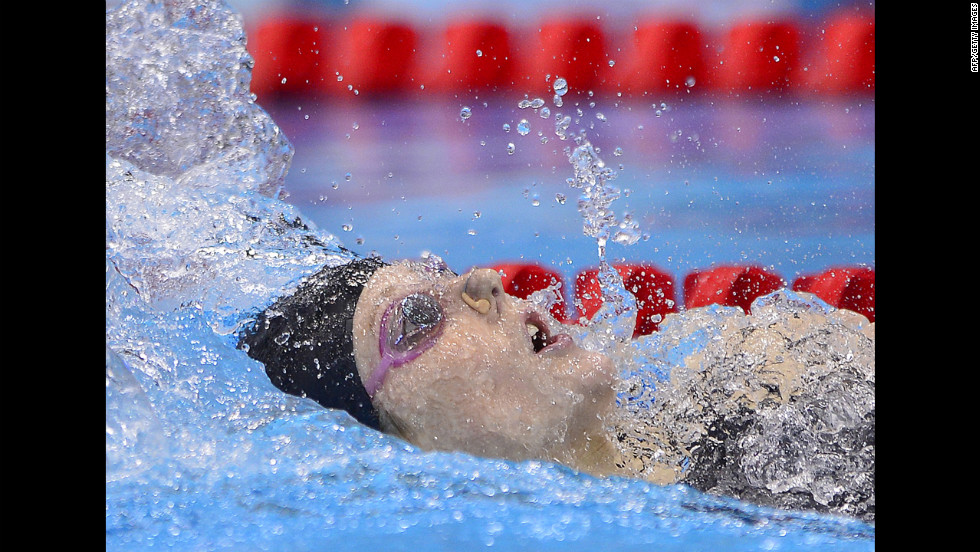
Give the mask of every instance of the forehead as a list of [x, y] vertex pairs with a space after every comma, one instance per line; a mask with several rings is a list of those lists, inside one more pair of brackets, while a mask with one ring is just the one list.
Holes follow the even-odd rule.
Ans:
[[419, 290], [426, 289], [439, 293], [459, 277], [443, 264], [434, 264], [430, 262], [422, 262], [402, 261], [380, 269], [371, 279], [365, 287], [363, 298], [373, 299], [375, 302], [386, 299], [394, 299], [397, 295]]

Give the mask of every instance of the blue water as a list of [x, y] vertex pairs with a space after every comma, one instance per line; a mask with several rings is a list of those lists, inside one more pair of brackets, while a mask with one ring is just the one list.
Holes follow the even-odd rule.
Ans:
[[[735, 99], [670, 95], [650, 101], [616, 101], [612, 98], [587, 98], [558, 108], [547, 101], [553, 115], [545, 120], [535, 110], [518, 108], [522, 95], [503, 95], [473, 102], [452, 99], [353, 106], [313, 98], [269, 103], [267, 108], [298, 148], [286, 185], [288, 199], [321, 227], [340, 236], [351, 248], [362, 253], [375, 251], [388, 258], [416, 257], [425, 250], [440, 254], [457, 270], [522, 259], [554, 267], [568, 276], [596, 264], [596, 242], [583, 234], [574, 191], [564, 181], [573, 173], [564, 149], [571, 143], [554, 135], [554, 112], [574, 115], [576, 102], [584, 115], [576, 117], [607, 164], [618, 172], [614, 184], [625, 192], [612, 206], [619, 212], [629, 212], [640, 224], [645, 237], [632, 246], [610, 245], [609, 254], [616, 260], [652, 263], [678, 276], [717, 264], [750, 263], [769, 268], [789, 280], [836, 265], [875, 266], [875, 105], [872, 97]], [[520, 120], [527, 119], [532, 131], [522, 137], [515, 128]], [[458, 116], [461, 105], [470, 105], [473, 115], [465, 122]], [[514, 154], [506, 153], [506, 144], [515, 143]]]
[[[466, 123], [457, 120], [459, 105], [310, 107], [262, 110], [237, 83], [244, 49], [235, 36], [241, 26], [218, 5], [183, 13], [181, 3], [147, 4], [107, 18], [106, 292], [106, 550], [463, 550], [874, 550], [875, 527], [852, 519], [770, 509], [702, 494], [681, 485], [662, 487], [623, 478], [599, 479], [544, 462], [508, 462], [451, 453], [428, 453], [357, 424], [348, 416], [281, 393], [270, 384], [261, 366], [235, 348], [235, 331], [249, 316], [317, 267], [344, 259], [340, 243], [362, 251], [376, 249], [389, 257], [414, 256], [423, 248], [445, 255], [454, 268], [523, 256], [573, 270], [594, 260], [594, 244], [582, 238], [572, 193], [564, 206], [551, 199], [572, 172], [556, 140], [535, 146], [501, 129], [515, 111], [511, 99], [482, 108]], [[607, 152], [623, 147], [621, 186], [636, 187], [628, 202], [650, 225], [650, 238], [623, 250], [675, 270], [741, 255], [792, 272], [842, 259], [873, 264], [873, 103], [854, 109], [826, 103], [811, 109], [835, 114], [858, 133], [814, 149], [799, 141], [763, 140], [754, 157], [739, 157], [721, 106], [686, 102], [672, 111], [675, 125], [720, 144], [703, 152], [652, 129], [665, 116], [643, 115], [651, 139], [626, 139], [639, 121], [616, 109], [605, 110], [618, 134], [592, 128], [588, 135]], [[797, 121], [793, 113], [811, 113], [810, 106], [750, 105], [738, 114], [742, 136], [757, 122], [761, 136], [789, 127], [839, 127], [826, 115]], [[775, 231], [800, 213], [806, 224], [790, 237]], [[310, 148], [304, 131], [325, 135], [324, 149]], [[766, 203], [792, 189], [788, 208]], [[282, 186], [291, 194], [287, 203], [265, 193]], [[461, 177], [482, 181], [481, 192], [457, 184]], [[730, 236], [732, 221], [740, 220], [744, 238]], [[500, 148], [509, 140], [519, 147], [511, 157]]]

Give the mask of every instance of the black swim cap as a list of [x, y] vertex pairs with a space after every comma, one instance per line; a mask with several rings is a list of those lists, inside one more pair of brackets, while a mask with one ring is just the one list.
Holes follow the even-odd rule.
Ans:
[[263, 363], [271, 382], [286, 393], [309, 398], [328, 408], [345, 410], [361, 423], [380, 430], [378, 415], [359, 377], [353, 353], [353, 318], [357, 301], [366, 283], [377, 270], [386, 265], [379, 258], [369, 257], [333, 267], [325, 267], [302, 283], [292, 295], [282, 297], [258, 316], [256, 322], [243, 332], [239, 345], [251, 357]]

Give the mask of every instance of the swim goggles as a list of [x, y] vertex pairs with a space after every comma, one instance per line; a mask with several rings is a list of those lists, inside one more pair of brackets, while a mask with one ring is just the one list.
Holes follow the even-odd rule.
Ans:
[[380, 363], [365, 383], [365, 388], [372, 399], [382, 385], [389, 371], [414, 360], [435, 343], [442, 331], [444, 316], [442, 308], [436, 298], [426, 293], [413, 293], [398, 301], [394, 302], [386, 309], [381, 321], [379, 336]]

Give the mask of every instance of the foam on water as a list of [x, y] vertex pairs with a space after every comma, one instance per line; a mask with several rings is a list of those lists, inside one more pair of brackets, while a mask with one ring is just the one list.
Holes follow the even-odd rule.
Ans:
[[[617, 174], [607, 166], [583, 133], [575, 137], [575, 147], [565, 149], [575, 174], [568, 184], [582, 192], [578, 203], [585, 235], [596, 239], [600, 266], [597, 277], [604, 303], [585, 329], [572, 330], [585, 347], [603, 352], [617, 362], [623, 377], [616, 419], [608, 421], [633, 474], [665, 484], [682, 481], [702, 490], [776, 506], [833, 511], [875, 520], [875, 401], [874, 324], [856, 313], [835, 310], [813, 297], [783, 290], [755, 301], [748, 314], [737, 308], [694, 309], [668, 318], [656, 334], [632, 340], [638, 300], [625, 289], [620, 274], [606, 261], [605, 248], [610, 238], [626, 246], [638, 241], [638, 227], [625, 216], [618, 221], [612, 206], [621, 193], [611, 182]], [[712, 335], [690, 350], [676, 345], [692, 335], [703, 335], [706, 328]], [[655, 359], [664, 351], [674, 351], [670, 358]]]
[[[855, 519], [768, 508], [696, 491], [685, 485], [658, 486], [638, 479], [596, 478], [545, 462], [514, 463], [450, 453], [424, 453], [398, 439], [364, 428], [348, 416], [274, 389], [261, 366], [236, 348], [236, 330], [260, 309], [320, 267], [350, 258], [337, 239], [304, 221], [302, 214], [277, 198], [292, 155], [292, 146], [248, 91], [251, 64], [240, 19], [221, 2], [132, 1], [106, 14], [106, 550], [141, 550], [153, 545], [179, 550], [284, 550], [362, 549], [366, 546], [453, 548], [466, 543], [511, 548], [530, 545], [537, 549], [602, 549], [614, 541], [618, 549], [709, 550], [806, 549], [873, 550], [875, 528]], [[661, 382], [694, 380], [674, 365], [696, 371], [690, 353], [707, 350], [711, 359], [725, 356], [714, 344], [731, 327], [759, 326], [770, 311], [760, 308], [753, 322], [727, 312], [680, 317], [649, 346], [620, 340], [621, 346], [634, 348], [623, 365], [650, 384], [634, 388], [657, 394], [656, 401], [623, 400], [632, 404], [675, 404]], [[701, 370], [724, 380], [721, 369], [701, 366]], [[668, 410], [682, 416], [687, 407], [679, 403]], [[828, 416], [851, 416], [828, 406]], [[686, 433], [691, 443], [699, 439], [696, 428]], [[749, 457], [755, 448], [739, 443]], [[765, 427], [751, 436], [765, 439]]]
[[658, 333], [638, 340], [624, 362], [630, 367], [621, 392], [621, 419], [617, 426], [623, 444], [639, 461], [635, 467], [648, 477], [668, 481], [681, 479], [701, 490], [778, 506], [839, 512], [875, 520], [874, 455], [875, 400], [874, 325], [856, 313], [834, 310], [811, 296], [782, 291], [757, 299], [748, 316], [737, 308], [705, 308], [667, 316]]

